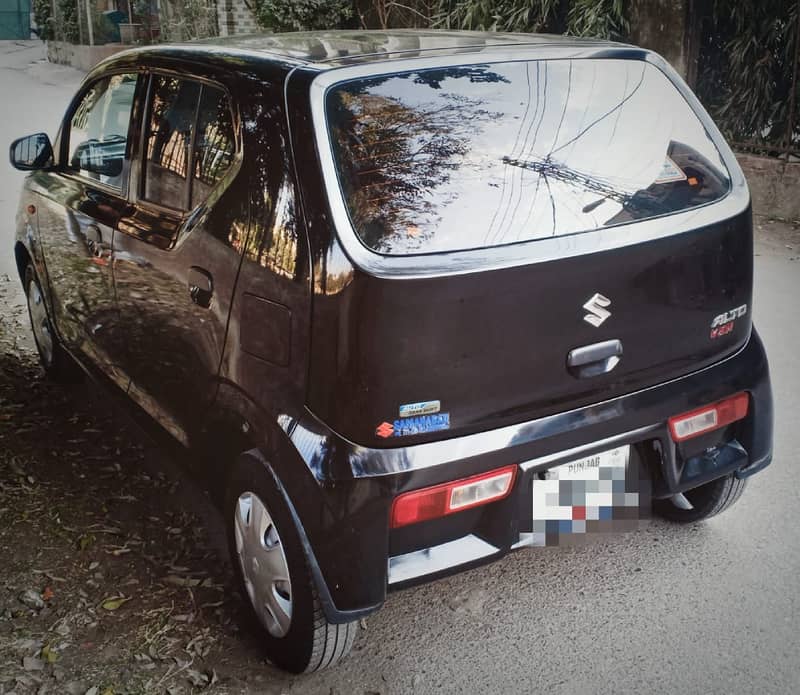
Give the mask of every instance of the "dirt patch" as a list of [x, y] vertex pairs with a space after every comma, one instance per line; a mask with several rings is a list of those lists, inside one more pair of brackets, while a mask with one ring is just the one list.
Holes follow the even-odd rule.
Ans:
[[27, 316], [14, 279], [0, 278], [0, 418], [0, 695], [31, 693], [107, 695], [129, 693], [280, 693], [302, 685], [265, 664], [254, 634], [240, 630], [245, 607], [235, 591], [224, 551], [214, 537], [222, 523], [188, 480], [138, 433], [121, 414], [110, 411], [107, 399], [89, 384], [60, 387], [43, 378], [27, 329]]
[[766, 216], [754, 215], [755, 255], [766, 255], [787, 257], [791, 260], [800, 261], [800, 224], [795, 224], [773, 219]]

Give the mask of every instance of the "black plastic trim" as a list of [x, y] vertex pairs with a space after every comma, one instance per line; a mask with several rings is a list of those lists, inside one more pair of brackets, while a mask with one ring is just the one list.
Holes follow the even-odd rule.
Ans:
[[328, 622], [335, 624], [342, 624], [355, 621], [379, 610], [384, 602], [357, 609], [347, 610], [341, 610], [337, 608], [333, 600], [299, 516], [281, 481], [259, 449], [253, 449], [245, 453], [260, 461], [262, 465], [272, 478], [274, 483], [280, 491], [286, 503], [298, 532], [314, 583], [317, 589], [319, 599]]

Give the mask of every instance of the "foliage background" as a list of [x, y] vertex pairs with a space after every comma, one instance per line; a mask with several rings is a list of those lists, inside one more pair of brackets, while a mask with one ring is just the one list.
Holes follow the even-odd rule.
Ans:
[[[750, 141], [768, 153], [791, 139], [800, 150], [800, 101], [797, 86], [792, 95], [792, 83], [797, 53], [798, 31], [798, 2], [783, 0], [714, 0], [713, 10], [703, 23], [702, 42], [699, 59], [700, 68], [696, 88], [698, 95], [727, 136], [735, 141]], [[794, 123], [790, 124], [791, 103], [794, 99]]]
[[261, 26], [276, 31], [293, 31], [325, 29], [346, 27], [355, 14], [353, 0], [255, 0], [254, 13], [257, 20]]
[[[696, 92], [725, 134], [733, 141], [760, 152], [776, 154], [788, 147], [800, 155], [800, 88], [792, 86], [800, 34], [798, 0], [688, 0], [688, 30], [700, 36]], [[267, 30], [282, 31], [369, 27], [421, 27], [497, 31], [542, 32], [626, 41], [629, 35], [632, 0], [246, 0], [260, 25]], [[215, 0], [162, 0], [160, 26], [162, 40], [188, 40], [217, 34]], [[51, 0], [34, 0], [34, 17], [44, 39], [56, 38], [76, 43], [88, 33], [84, 18], [79, 19], [75, 0], [55, 0], [56, 18], [51, 17]], [[145, 14], [144, 4], [150, 0], [134, 2], [138, 13]], [[646, 6], [639, 0], [639, 12]]]

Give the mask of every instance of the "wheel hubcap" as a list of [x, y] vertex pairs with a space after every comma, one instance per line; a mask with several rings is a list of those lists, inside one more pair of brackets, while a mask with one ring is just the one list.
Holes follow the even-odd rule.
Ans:
[[263, 502], [254, 492], [244, 492], [239, 496], [234, 514], [236, 550], [248, 595], [255, 612], [271, 636], [283, 637], [288, 633], [292, 615], [292, 597], [288, 566], [280, 537], [271, 517]]
[[35, 281], [30, 281], [27, 298], [33, 332], [43, 363], [47, 366], [52, 365], [53, 355], [53, 339], [49, 321], [41, 292], [38, 285]]

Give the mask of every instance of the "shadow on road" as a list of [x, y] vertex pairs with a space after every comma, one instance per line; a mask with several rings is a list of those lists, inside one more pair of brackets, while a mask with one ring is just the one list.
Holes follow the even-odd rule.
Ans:
[[116, 692], [189, 692], [192, 686], [216, 692], [239, 692], [251, 668], [259, 681], [272, 672], [279, 683], [284, 677], [265, 668], [253, 636], [238, 633], [243, 605], [232, 589], [232, 578], [219, 548], [209, 541], [208, 527], [222, 522], [209, 516], [208, 503], [188, 504], [184, 501], [198, 494], [185, 479], [128, 424], [126, 418], [110, 409], [107, 400], [88, 383], [60, 387], [45, 380], [27, 339], [11, 335], [10, 327], [21, 325], [20, 311], [5, 307], [0, 326], [0, 640], [0, 676], [0, 692], [74, 692], [82, 695], [93, 686]]

